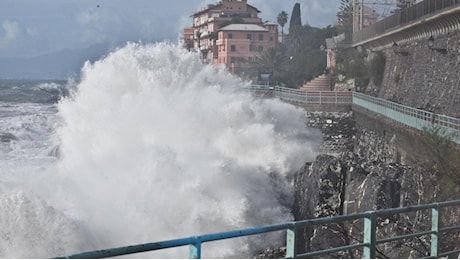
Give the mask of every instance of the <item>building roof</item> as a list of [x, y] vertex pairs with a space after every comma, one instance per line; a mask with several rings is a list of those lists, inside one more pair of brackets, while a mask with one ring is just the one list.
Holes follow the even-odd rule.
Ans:
[[231, 24], [229, 25], [228, 25], [219, 29], [218, 31], [259, 31], [257, 32], [264, 31], [268, 31], [267, 29], [259, 25], [253, 24]]
[[[203, 10], [197, 11], [191, 15], [191, 17], [200, 15], [204, 13], [206, 13], [212, 11], [217, 11], [221, 12], [223, 11], [222, 8], [223, 4], [224, 3], [220, 2], [216, 4], [208, 4], [207, 7], [202, 9]], [[261, 11], [252, 5], [248, 4], [247, 5], [248, 8], [253, 8], [257, 13], [261, 13]]]

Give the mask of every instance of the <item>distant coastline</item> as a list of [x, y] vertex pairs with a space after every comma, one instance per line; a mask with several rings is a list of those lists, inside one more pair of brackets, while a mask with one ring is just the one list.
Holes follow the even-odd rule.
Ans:
[[68, 49], [53, 53], [32, 57], [16, 57], [0, 58], [0, 79], [15, 80], [65, 80], [69, 78], [78, 78], [82, 67], [86, 61], [94, 62], [109, 52], [109, 44], [98, 44], [80, 49]]

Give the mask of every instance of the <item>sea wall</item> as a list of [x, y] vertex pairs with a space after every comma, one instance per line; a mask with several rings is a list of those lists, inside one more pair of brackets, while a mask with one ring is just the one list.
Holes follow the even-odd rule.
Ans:
[[[428, 47], [428, 38], [424, 39], [398, 43], [401, 50], [407, 51], [409, 55], [403, 55], [395, 53], [390, 46], [384, 50], [386, 61], [385, 69], [382, 84], [376, 87], [372, 82], [367, 86], [360, 86], [359, 91], [404, 105], [454, 117], [460, 118], [460, 70], [458, 70], [460, 62], [460, 31], [458, 30], [442, 35], [435, 35], [434, 48], [447, 50], [445, 54], [440, 51], [433, 50]], [[371, 52], [368, 57], [372, 58], [373, 53]]]

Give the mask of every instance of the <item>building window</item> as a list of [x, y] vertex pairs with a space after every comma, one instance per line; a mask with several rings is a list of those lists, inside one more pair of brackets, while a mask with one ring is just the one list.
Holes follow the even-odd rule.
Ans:
[[268, 40], [273, 41], [274, 40], [273, 36], [270, 36], [270, 39]]
[[259, 41], [263, 41], [264, 39], [264, 35], [263, 34], [259, 34]]
[[263, 51], [263, 46], [258, 46], [258, 51], [261, 52]]
[[232, 39], [233, 38], [233, 34], [231, 33], [228, 34], [228, 39]]
[[236, 51], [236, 46], [235, 45], [231, 45], [231, 51], [234, 52]]
[[252, 40], [252, 35], [251, 34], [247, 34], [246, 38], [250, 40]]
[[236, 63], [236, 57], [231, 57], [231, 63]]

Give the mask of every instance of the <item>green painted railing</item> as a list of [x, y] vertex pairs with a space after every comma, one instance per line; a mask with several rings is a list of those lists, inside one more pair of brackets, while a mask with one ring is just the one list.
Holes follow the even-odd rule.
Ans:
[[353, 92], [353, 104], [364, 108], [410, 127], [420, 130], [428, 129], [434, 125], [440, 127], [444, 130], [442, 133], [452, 138], [455, 143], [460, 144], [460, 119], [443, 115], [439, 115], [434, 113], [406, 106], [383, 99], [370, 96], [361, 93]]
[[450, 138], [459, 145], [460, 143], [460, 119], [443, 115], [436, 114], [431, 112], [406, 106], [390, 101], [356, 92], [342, 92], [338, 91], [314, 92], [301, 91], [301, 90], [276, 86], [272, 87], [262, 86], [253, 86], [249, 89], [257, 95], [268, 97], [276, 97], [286, 101], [307, 104], [351, 104], [362, 107], [368, 110], [410, 127], [420, 130], [429, 129], [433, 126], [439, 126], [443, 131], [439, 132]]
[[[363, 249], [363, 258], [376, 258], [376, 245], [394, 241], [402, 241], [407, 239], [430, 235], [431, 244], [430, 251], [426, 258], [437, 258], [459, 253], [460, 249], [453, 250], [448, 252], [439, 252], [439, 246], [440, 240], [451, 241], [452, 237], [441, 235], [443, 232], [460, 230], [460, 223], [456, 223], [451, 226], [441, 225], [441, 218], [440, 214], [442, 209], [456, 207], [459, 213], [460, 200], [452, 201], [381, 210], [340, 216], [326, 217], [259, 227], [218, 233], [190, 237], [164, 241], [142, 244], [83, 253], [60, 257], [57, 258], [104, 258], [151, 251], [175, 247], [190, 246], [189, 258], [201, 258], [201, 247], [203, 243], [207, 243], [213, 241], [242, 237], [276, 231], [286, 231], [286, 258], [296, 258], [313, 257], [347, 250], [358, 249]], [[301, 253], [297, 253], [296, 248], [296, 237], [302, 228], [342, 222], [355, 220], [364, 220], [363, 235], [363, 241], [359, 243], [312, 252]], [[431, 210], [431, 229], [393, 237], [377, 238], [376, 228], [379, 223], [379, 216], [386, 218], [391, 215], [420, 211]]]

